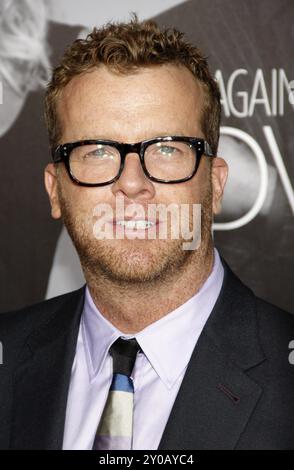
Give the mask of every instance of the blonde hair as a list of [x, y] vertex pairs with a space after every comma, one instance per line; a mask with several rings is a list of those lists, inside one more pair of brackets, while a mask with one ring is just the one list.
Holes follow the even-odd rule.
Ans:
[[137, 15], [133, 15], [132, 20], [127, 23], [109, 23], [99, 29], [94, 28], [92, 32], [84, 39], [77, 39], [67, 49], [59, 65], [54, 69], [51, 81], [47, 87], [45, 99], [45, 115], [49, 136], [50, 144], [53, 149], [58, 143], [61, 132], [56, 109], [56, 101], [62, 89], [76, 76], [104, 64], [113, 72], [123, 74], [134, 73], [141, 67], [169, 64], [183, 65], [189, 69], [202, 86], [205, 97], [201, 117], [201, 124], [203, 133], [210, 144], [214, 153], [216, 154], [218, 145], [221, 108], [220, 103], [220, 93], [216, 82], [210, 73], [206, 59], [201, 53], [198, 48], [184, 39], [184, 34], [173, 28], [161, 30], [155, 21], [138, 21]]
[[[48, 81], [50, 73], [49, 49], [46, 42], [47, 30], [47, 8], [44, 0], [6, 0], [1, 4], [0, 11], [0, 74], [8, 83], [15, 92], [21, 94], [25, 91], [34, 90], [40, 87], [44, 87]], [[15, 73], [16, 69], [21, 72], [26, 71], [26, 74], [19, 73]]]

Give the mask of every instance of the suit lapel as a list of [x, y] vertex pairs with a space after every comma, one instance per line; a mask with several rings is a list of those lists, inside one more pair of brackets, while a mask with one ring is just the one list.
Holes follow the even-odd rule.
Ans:
[[228, 360], [226, 356], [219, 351], [208, 337], [204, 334], [201, 339], [187, 370], [158, 449], [192, 449], [196, 450], [209, 449], [233, 449], [246, 425], [262, 391], [246, 374]]
[[10, 448], [15, 449], [58, 449], [62, 447], [62, 443], [66, 408], [68, 390], [72, 365], [74, 357], [81, 314], [84, 301], [84, 289], [82, 288], [71, 295], [61, 307], [57, 308], [49, 321], [31, 334], [22, 352], [20, 364], [16, 371], [14, 379], [13, 420]]
[[224, 283], [219, 298], [203, 331], [194, 350], [161, 440], [158, 449], [193, 449], [197, 450], [206, 449], [234, 449], [262, 393], [262, 389], [247, 375], [246, 371], [264, 361], [264, 355], [259, 342], [254, 297], [251, 291], [238, 280], [223, 260], [225, 271]]

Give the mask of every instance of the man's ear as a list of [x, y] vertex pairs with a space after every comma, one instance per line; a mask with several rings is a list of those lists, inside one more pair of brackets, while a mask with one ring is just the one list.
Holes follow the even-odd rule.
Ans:
[[55, 219], [59, 219], [61, 216], [61, 212], [57, 187], [57, 168], [53, 163], [49, 163], [46, 167], [44, 173], [44, 181], [45, 185], [49, 198], [51, 206], [51, 216]]
[[223, 158], [219, 157], [212, 158], [211, 178], [212, 177], [213, 202], [213, 212], [216, 216], [216, 214], [220, 213], [225, 184], [227, 180], [228, 174], [228, 166], [226, 162]]

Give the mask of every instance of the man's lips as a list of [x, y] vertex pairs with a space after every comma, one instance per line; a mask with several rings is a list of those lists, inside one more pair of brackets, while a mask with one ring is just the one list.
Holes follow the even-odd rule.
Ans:
[[159, 219], [144, 218], [136, 217], [128, 217], [124, 218], [114, 218], [108, 221], [108, 224], [113, 227], [116, 233], [123, 233], [132, 235], [137, 234], [150, 233], [157, 233], [159, 229], [160, 221]]

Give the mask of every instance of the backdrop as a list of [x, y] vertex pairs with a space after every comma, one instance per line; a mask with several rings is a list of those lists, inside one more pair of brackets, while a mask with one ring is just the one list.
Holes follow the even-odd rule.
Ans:
[[294, 36], [294, 2], [289, 0], [191, 0], [186, 2], [173, 0], [145, 1], [50, 0], [0, 0], [0, 143], [1, 165], [0, 204], [1, 249], [0, 270], [0, 311], [14, 309], [80, 287], [84, 282], [77, 255], [62, 225], [50, 218], [50, 210], [43, 184], [43, 170], [50, 157], [43, 117], [43, 95], [49, 68], [55, 64], [67, 45], [77, 37], [83, 37], [92, 26], [98, 26], [112, 19], [128, 19], [130, 11], [136, 11], [140, 19], [155, 17], [161, 25], [177, 27], [186, 33], [188, 38], [197, 44], [207, 57], [221, 88], [223, 113], [219, 154], [228, 161], [230, 169], [222, 214], [215, 219], [214, 236], [216, 246], [238, 276], [260, 296], [290, 311], [294, 311], [293, 269], [294, 265], [294, 194], [293, 190], [294, 170], [294, 134], [293, 130], [294, 88], [293, 42]]

